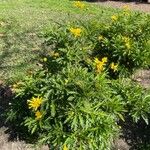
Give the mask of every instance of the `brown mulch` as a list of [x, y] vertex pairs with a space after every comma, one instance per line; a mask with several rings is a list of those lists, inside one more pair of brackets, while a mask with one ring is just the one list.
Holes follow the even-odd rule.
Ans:
[[99, 4], [103, 6], [112, 7], [117, 8], [121, 8], [125, 5], [128, 5], [132, 11], [133, 10], [140, 11], [150, 13], [150, 3], [142, 3], [133, 1], [133, 2], [118, 1], [108, 1], [110, 0], [106, 1], [108, 0], [105, 1], [101, 0], [103, 1], [98, 0], [100, 1], [96, 4]]

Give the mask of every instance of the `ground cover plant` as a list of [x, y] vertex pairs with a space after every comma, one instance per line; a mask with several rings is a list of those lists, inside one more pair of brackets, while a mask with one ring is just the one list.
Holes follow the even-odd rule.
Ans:
[[[16, 127], [22, 127], [25, 131], [29, 131], [39, 143], [48, 144], [51, 149], [86, 149], [100, 150], [112, 149], [113, 141], [119, 134], [120, 127], [118, 123], [120, 120], [125, 121], [126, 116], [130, 116], [135, 123], [143, 119], [147, 125], [149, 122], [150, 95], [141, 86], [126, 77], [136, 69], [148, 66], [148, 62], [149, 50], [147, 46], [150, 36], [149, 15], [143, 15], [139, 13], [132, 14], [126, 7], [125, 10], [110, 16], [107, 22], [102, 22], [96, 19], [92, 19], [89, 21], [80, 20], [75, 22], [70, 21], [66, 23], [59, 23], [53, 28], [46, 28], [40, 35], [44, 40], [39, 61], [39, 67], [35, 72], [31, 70], [26, 77], [12, 86], [14, 93], [14, 97], [9, 108], [7, 120], [14, 122]], [[75, 1], [74, 6], [80, 9], [84, 9], [85, 4]]]

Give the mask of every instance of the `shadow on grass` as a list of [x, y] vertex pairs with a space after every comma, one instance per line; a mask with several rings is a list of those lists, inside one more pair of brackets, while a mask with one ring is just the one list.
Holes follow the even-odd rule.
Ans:
[[40, 42], [41, 39], [33, 32], [35, 31], [31, 29], [27, 30], [23, 29], [19, 26], [8, 23], [12, 25], [10, 27], [8, 24], [8, 28], [6, 24], [5, 30], [2, 34], [1, 32], [0, 34], [3, 35], [0, 40], [0, 65], [0, 78], [4, 80], [9, 80], [13, 81], [13, 79], [18, 80], [26, 74], [27, 70], [31, 69], [32, 68], [36, 69], [37, 58], [39, 58], [39, 54], [41, 50], [41, 44], [40, 46], [41, 40]]
[[[33, 42], [39, 42], [37, 41], [33, 41], [36, 40], [32, 37], [36, 35], [27, 35], [32, 33], [25, 33], [25, 32], [17, 34], [16, 32], [12, 31], [11, 27], [9, 28], [6, 27], [6, 31], [2, 34], [5, 35], [1, 37], [2, 46], [1, 48], [2, 50], [0, 54], [0, 73], [4, 72], [5, 76], [8, 76], [3, 78], [1, 74], [0, 79], [0, 128], [4, 128], [6, 129], [5, 133], [8, 135], [8, 141], [25, 140], [26, 142], [30, 142], [28, 136], [29, 138], [29, 134], [27, 129], [25, 132], [25, 128], [20, 127], [20, 125], [16, 123], [8, 122], [6, 124], [6, 114], [12, 102], [13, 96], [14, 96], [12, 90], [8, 85], [3, 83], [4, 79], [9, 79], [9, 74], [13, 75], [11, 74], [18, 72], [18, 74], [20, 73], [25, 76], [26, 71], [31, 67], [33, 68], [33, 67], [35, 63], [36, 56], [38, 56], [38, 52], [36, 50], [36, 54], [34, 54], [35, 52], [30, 51], [27, 49], [33, 48]], [[23, 45], [27, 46], [24, 48], [20, 47]], [[19, 58], [22, 61], [16, 62]], [[16, 46], [18, 47], [16, 49], [15, 45]], [[15, 50], [19, 50], [20, 51], [15, 51]], [[24, 71], [23, 73], [20, 71]], [[24, 51], [27, 50], [29, 51]], [[5, 81], [8, 82], [7, 80]]]

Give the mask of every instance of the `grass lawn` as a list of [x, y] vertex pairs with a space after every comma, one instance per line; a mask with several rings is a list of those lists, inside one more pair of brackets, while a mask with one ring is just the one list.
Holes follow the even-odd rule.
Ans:
[[74, 1], [64, 0], [46, 0], [48, 1], [40, 0], [1, 0], [0, 3], [0, 61], [0, 79], [18, 80], [20, 78], [25, 74], [26, 70], [34, 67], [36, 63], [36, 57], [40, 50], [41, 40], [35, 35], [42, 30], [43, 27], [49, 26], [49, 27], [53, 26], [54, 22], [63, 20], [81, 18], [79, 19], [84, 19], [94, 17], [101, 18], [102, 21], [106, 21], [106, 17], [110, 16], [119, 10], [114, 9], [106, 8], [99, 5], [86, 3], [88, 10], [84, 11], [74, 7], [73, 5]]

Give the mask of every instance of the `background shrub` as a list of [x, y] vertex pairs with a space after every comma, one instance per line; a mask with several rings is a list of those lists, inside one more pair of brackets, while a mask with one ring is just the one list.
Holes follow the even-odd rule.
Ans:
[[[51, 32], [45, 32], [44, 34], [47, 40], [47, 45], [53, 45], [57, 49], [63, 48], [80, 50], [85, 52], [83, 58], [79, 55], [80, 58], [85, 62], [89, 57], [93, 61], [95, 57], [100, 60], [104, 57], [109, 58], [105, 67], [105, 70], [109, 71], [110, 76], [115, 77], [119, 75], [127, 75], [132, 74], [134, 70], [140, 68], [149, 66], [149, 59], [150, 53], [149, 49], [150, 29], [149, 25], [150, 21], [149, 15], [142, 15], [139, 13], [133, 13], [132, 15], [130, 11], [124, 11], [121, 13], [110, 16], [109, 22], [103, 22], [96, 20], [85, 21], [81, 21], [77, 23], [71, 23], [68, 25], [61, 25]], [[80, 37], [76, 37], [70, 33], [70, 28], [77, 28], [81, 29], [81, 33]], [[118, 65], [117, 71], [112, 70], [110, 66], [112, 62]]]

